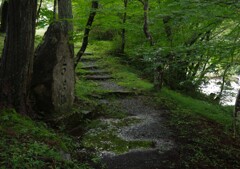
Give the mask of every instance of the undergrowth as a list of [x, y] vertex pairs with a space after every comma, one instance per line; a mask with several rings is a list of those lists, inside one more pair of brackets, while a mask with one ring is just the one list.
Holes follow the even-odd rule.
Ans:
[[205, 101], [194, 99], [188, 96], [186, 96], [177, 92], [165, 88], [160, 92], [156, 93], [156, 98], [158, 102], [164, 105], [169, 109], [175, 112], [181, 112], [185, 114], [190, 114], [198, 117], [199, 116], [203, 117], [214, 122], [216, 122], [228, 128], [231, 127], [232, 123], [232, 113], [230, 109], [228, 107], [226, 108], [220, 105], [210, 103]]
[[38, 169], [47, 168], [72, 168], [87, 169], [91, 168], [88, 165], [79, 163], [75, 155], [74, 151], [77, 146], [72, 138], [60, 133], [56, 133], [56, 132], [49, 128], [43, 123], [35, 122], [28, 118], [17, 113], [13, 110], [2, 110], [0, 113], [0, 137], [1, 135], [0, 144], [0, 168], [2, 169], [17, 168], [21, 169], [34, 168]]

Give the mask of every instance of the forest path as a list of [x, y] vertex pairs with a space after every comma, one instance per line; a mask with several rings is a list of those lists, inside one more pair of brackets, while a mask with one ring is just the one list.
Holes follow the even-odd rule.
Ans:
[[[125, 125], [115, 126], [113, 127], [116, 128], [115, 133], [119, 138], [129, 142], [143, 142], [150, 143], [151, 146], [135, 148], [139, 146], [127, 148], [127, 151], [121, 152], [114, 152], [110, 150], [98, 150], [102, 158], [102, 162], [107, 169], [157, 169], [170, 168], [175, 166], [170, 166], [171, 162], [168, 160], [176, 158], [175, 145], [173, 139], [171, 130], [166, 126], [166, 120], [164, 116], [165, 110], [158, 109], [148, 103], [149, 97], [142, 94], [133, 94], [135, 93], [117, 84], [117, 80], [113, 78], [112, 74], [108, 70], [104, 69], [98, 65], [98, 61], [102, 58], [96, 58], [96, 59], [84, 57], [82, 61], [82, 68], [86, 71], [83, 76], [87, 80], [96, 82], [102, 90], [108, 90], [109, 93], [113, 93], [114, 98], [102, 97], [98, 98], [100, 102], [108, 107], [114, 107], [114, 110], [121, 112], [125, 112], [126, 116], [122, 120], [105, 117], [101, 117], [101, 121], [104, 121], [107, 125], [111, 126], [119, 121], [124, 122], [131, 120], [134, 121]], [[113, 147], [120, 145], [112, 145]], [[105, 140], [106, 143], [109, 140]]]

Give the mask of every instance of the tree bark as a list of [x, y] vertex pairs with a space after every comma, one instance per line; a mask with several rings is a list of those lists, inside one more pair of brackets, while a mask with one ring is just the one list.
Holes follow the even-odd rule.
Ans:
[[73, 25], [72, 18], [73, 20], [72, 7], [72, 0], [58, 0], [58, 16], [62, 23], [63, 23], [65, 30], [68, 34], [69, 36], [69, 40], [68, 40], [71, 51], [71, 57], [73, 60], [74, 56], [74, 45], [72, 41], [73, 41]]
[[29, 98], [29, 90], [32, 72], [33, 60], [34, 43], [35, 29], [36, 13], [37, 5], [37, 0], [23, 0], [19, 1], [15, 0], [9, 0], [9, 4], [8, 13], [12, 14], [8, 16], [8, 21], [7, 34], [6, 36], [1, 64], [0, 69], [0, 102], [3, 106], [12, 107], [22, 114], [27, 114], [30, 107]]
[[150, 46], [153, 46], [154, 45], [153, 38], [149, 30], [149, 19], [148, 15], [149, 9], [149, 1], [147, 0], [138, 0], [143, 4], [144, 16], [144, 22], [143, 29], [144, 33], [150, 44]]
[[8, 2], [6, 1], [4, 2], [3, 2], [1, 14], [1, 25], [0, 32], [5, 33], [7, 29], [7, 25], [8, 11]]
[[92, 25], [96, 14], [96, 10], [98, 9], [98, 0], [92, 0], [92, 7], [87, 23], [85, 28], [84, 35], [81, 48], [77, 54], [77, 59], [75, 63], [75, 68], [77, 67], [78, 63], [80, 60], [86, 49], [88, 45], [88, 42], [89, 34], [91, 30]]
[[240, 90], [239, 88], [238, 93], [236, 98], [235, 107], [233, 113], [233, 123], [234, 137], [238, 134], [239, 134], [239, 125], [240, 121], [239, 116], [240, 118], [239, 114], [240, 116]]
[[56, 16], [57, 6], [57, 0], [54, 0], [53, 11], [53, 20], [55, 21], [56, 20]]

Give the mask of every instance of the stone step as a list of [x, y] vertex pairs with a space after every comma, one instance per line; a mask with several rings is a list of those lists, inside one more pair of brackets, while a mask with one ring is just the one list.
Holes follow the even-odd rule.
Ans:
[[134, 96], [137, 95], [135, 92], [123, 90], [116, 90], [114, 91], [110, 91], [105, 93], [101, 95], [102, 97], [103, 98], [115, 96], [120, 97]]
[[105, 70], [91, 69], [93, 70], [89, 70], [84, 72], [78, 72], [77, 75], [110, 75], [111, 73], [109, 71]]
[[86, 70], [100, 69], [101, 68], [97, 65], [85, 65], [80, 68]]
[[114, 95], [135, 95], [135, 93], [131, 91], [122, 90], [118, 90], [116, 91], [112, 91], [107, 94]]
[[113, 77], [109, 75], [87, 75], [84, 77], [88, 80], [106, 80], [113, 79]]

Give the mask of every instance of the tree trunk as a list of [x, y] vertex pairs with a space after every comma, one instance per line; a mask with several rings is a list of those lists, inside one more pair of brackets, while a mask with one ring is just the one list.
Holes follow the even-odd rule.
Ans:
[[240, 113], [240, 90], [238, 90], [238, 94], [236, 98], [235, 106], [233, 114], [233, 125], [234, 135], [235, 137], [238, 133], [239, 135], [239, 128], [240, 118], [239, 120], [240, 116], [239, 117]]
[[29, 90], [32, 72], [33, 60], [34, 43], [35, 29], [36, 13], [37, 5], [37, 0], [23, 0], [19, 1], [15, 0], [9, 0], [9, 4], [8, 13], [12, 14], [8, 16], [8, 21], [7, 34], [6, 36], [3, 53], [0, 69], [0, 102], [3, 106], [7, 106], [15, 108], [19, 112], [25, 114], [28, 112], [30, 106], [29, 101]]
[[149, 25], [148, 21], [149, 23], [148, 19], [149, 20], [148, 16], [149, 8], [149, 1], [147, 0], [138, 0], [143, 4], [144, 16], [144, 22], [143, 29], [144, 33], [150, 44], [150, 46], [153, 46], [154, 45], [153, 38], [149, 30]]
[[43, 0], [40, 0], [40, 2], [38, 8], [36, 18], [37, 16], [37, 24], [40, 16], [40, 14]]
[[55, 21], [56, 20], [56, 16], [57, 6], [57, 0], [54, 0], [53, 11], [53, 20]]
[[62, 23], [63, 23], [65, 31], [67, 32], [69, 36], [69, 40], [68, 40], [70, 48], [71, 48], [71, 57], [73, 60], [74, 56], [74, 45], [72, 41], [73, 41], [73, 25], [72, 21], [73, 17], [72, 10], [72, 0], [58, 0], [58, 16]]
[[[153, 38], [149, 30], [149, 25], [148, 21], [149, 19], [148, 15], [149, 9], [149, 1], [147, 0], [138, 0], [143, 4], [144, 16], [144, 20], [143, 31], [145, 35], [149, 42], [150, 46], [154, 46]], [[159, 63], [159, 67], [158, 65], [153, 71], [154, 71], [154, 88], [157, 90], [161, 90], [161, 89], [163, 85], [163, 80], [164, 72], [163, 67], [165, 66], [161, 65], [163, 63]]]
[[124, 26], [122, 30], [122, 36], [121, 34], [122, 40], [121, 49], [121, 53], [124, 54], [126, 39], [125, 34], [126, 32], [125, 25], [127, 17], [127, 11], [126, 13], [128, 2], [128, 0], [124, 0], [124, 7], [125, 11], [123, 15], [123, 26]]
[[7, 25], [8, 11], [8, 3], [9, 2], [5, 1], [2, 6], [2, 10], [1, 13], [2, 11], [1, 16], [1, 25], [0, 32], [1, 32], [5, 33], [7, 29]]
[[96, 14], [96, 10], [98, 9], [98, 0], [92, 0], [92, 7], [88, 20], [86, 25], [83, 39], [81, 48], [77, 54], [77, 59], [75, 63], [75, 68], [77, 67], [78, 63], [80, 60], [86, 49], [88, 45], [88, 42], [89, 34], [91, 30], [92, 25]]

